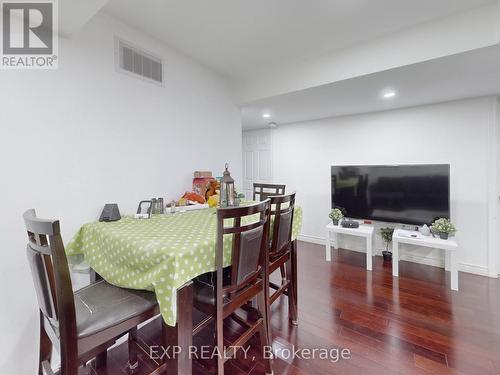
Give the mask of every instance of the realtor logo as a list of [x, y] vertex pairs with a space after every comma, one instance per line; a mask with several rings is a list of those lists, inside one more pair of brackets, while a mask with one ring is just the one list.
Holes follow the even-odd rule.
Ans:
[[1, 19], [2, 23], [1, 32], [2, 47], [1, 64], [2, 69], [57, 69], [57, 4], [55, 0], [36, 0], [28, 2], [14, 1], [1, 1]]

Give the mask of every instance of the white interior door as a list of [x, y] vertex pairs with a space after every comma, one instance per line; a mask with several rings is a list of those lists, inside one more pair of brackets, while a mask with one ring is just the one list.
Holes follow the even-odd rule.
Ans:
[[272, 156], [272, 131], [269, 129], [262, 129], [264, 130], [247, 131], [243, 132], [242, 141], [243, 139], [243, 176], [244, 184], [243, 188], [247, 199], [252, 199], [253, 193], [253, 182], [273, 183]]

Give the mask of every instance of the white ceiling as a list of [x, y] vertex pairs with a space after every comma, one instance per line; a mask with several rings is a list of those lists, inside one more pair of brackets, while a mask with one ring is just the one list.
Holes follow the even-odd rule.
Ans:
[[131, 25], [161, 40], [228, 78], [237, 80], [280, 63], [291, 66], [300, 61], [313, 59], [338, 49], [385, 35], [429, 21], [495, 1], [492, 0], [279, 0], [110, 0], [103, 10]]
[[[364, 113], [440, 102], [472, 97], [500, 94], [500, 46], [494, 46], [473, 51], [389, 70], [300, 91], [260, 100], [243, 107], [242, 112], [243, 129], [252, 129], [265, 127], [270, 120], [280, 125], [296, 122], [344, 115]], [[398, 95], [390, 100], [383, 100], [380, 95], [387, 87], [397, 91]], [[263, 119], [262, 113], [269, 113], [273, 116], [269, 119]]]

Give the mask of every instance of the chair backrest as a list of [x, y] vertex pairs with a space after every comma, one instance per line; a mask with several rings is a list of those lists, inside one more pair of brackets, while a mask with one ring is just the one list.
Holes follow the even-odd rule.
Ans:
[[259, 183], [253, 183], [253, 201], [257, 200], [257, 194], [258, 196], [258, 201], [263, 201], [272, 196], [285, 194], [286, 185], [277, 184]]
[[31, 270], [40, 310], [50, 323], [59, 333], [60, 339], [67, 343], [72, 338], [76, 338], [76, 320], [74, 298], [69, 268], [61, 235], [59, 220], [45, 220], [37, 218], [35, 210], [31, 209], [25, 212], [23, 216], [28, 236], [27, 253], [28, 260]]
[[230, 208], [221, 208], [217, 210], [217, 258], [216, 262], [217, 270], [217, 285], [222, 285], [222, 277], [224, 242], [225, 237], [227, 241], [227, 236], [232, 236], [232, 247], [231, 280], [230, 285], [225, 285], [223, 289], [225, 293], [232, 293], [241, 290], [254, 281], [261, 275], [268, 261], [268, 249], [267, 245], [268, 237], [268, 224], [270, 213], [270, 207], [269, 200], [244, 207]]
[[153, 203], [151, 200], [144, 200], [140, 202], [137, 209], [137, 214], [148, 214], [150, 217], [151, 215]]
[[270, 197], [272, 225], [272, 237], [270, 253], [271, 256], [275, 256], [286, 252], [289, 248], [291, 243], [295, 198], [296, 192], [290, 194]]

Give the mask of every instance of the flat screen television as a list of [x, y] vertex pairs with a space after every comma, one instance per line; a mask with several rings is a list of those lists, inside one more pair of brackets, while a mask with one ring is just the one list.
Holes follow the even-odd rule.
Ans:
[[352, 218], [420, 225], [432, 223], [436, 218], [445, 217], [450, 218], [450, 164], [435, 164], [431, 165], [403, 165], [331, 166], [332, 208], [343, 208], [347, 217]]

